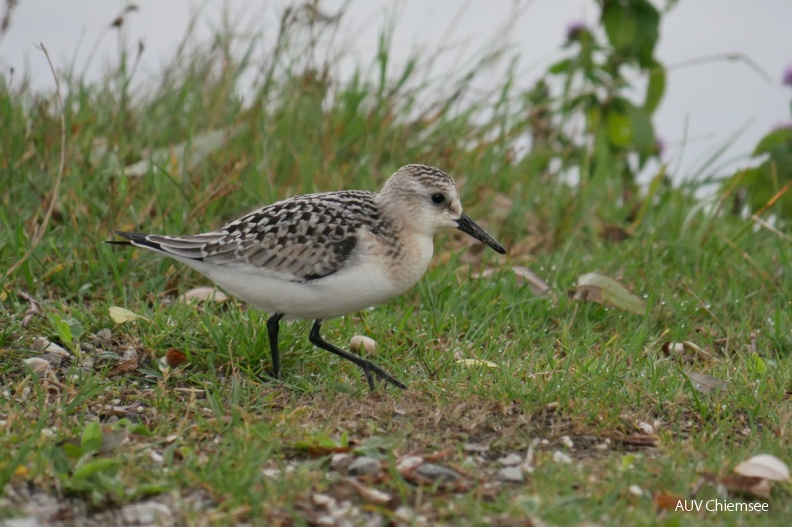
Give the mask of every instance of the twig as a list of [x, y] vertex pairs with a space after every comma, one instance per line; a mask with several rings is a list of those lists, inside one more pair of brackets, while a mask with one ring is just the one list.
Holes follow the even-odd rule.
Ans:
[[42, 42], [39, 46], [46, 58], [49, 65], [55, 82], [56, 90], [56, 97], [60, 111], [61, 133], [61, 149], [59, 166], [48, 209], [42, 222], [31, 240], [30, 246], [23, 256], [4, 273], [1, 281], [3, 281], [17, 270], [30, 256], [40, 242], [51, 218], [57, 199], [65, 167], [66, 155], [66, 135], [65, 112], [60, 86], [60, 81], [47, 50]]
[[788, 241], [792, 242], [792, 237], [782, 232], [758, 216], [752, 214], [751, 219], [766, 229], [772, 232], [778, 236]]
[[25, 312], [23, 318], [21, 322], [22, 327], [26, 327], [30, 322], [34, 316], [40, 313], [40, 309], [35, 299], [32, 295], [24, 291], [20, 291], [16, 294], [19, 298], [29, 303], [29, 307]]
[[691, 66], [695, 66], [704, 63], [722, 61], [720, 60], [743, 62], [752, 70], [769, 83], [774, 83], [773, 77], [769, 74], [748, 56], [742, 53], [720, 53], [698, 57], [667, 66], [668, 71], [685, 68]]
[[[758, 211], [752, 217], [759, 217], [769, 209], [789, 191], [792, 187], [792, 180], [790, 180]], [[747, 223], [737, 234], [734, 238], [735, 241], [739, 239], [753, 224], [751, 223]], [[720, 256], [725, 251], [726, 247], [722, 247], [717, 256]]]

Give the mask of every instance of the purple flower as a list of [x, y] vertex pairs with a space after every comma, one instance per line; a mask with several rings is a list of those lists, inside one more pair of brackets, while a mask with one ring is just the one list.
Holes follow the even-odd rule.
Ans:
[[782, 85], [792, 87], [792, 64], [790, 64], [785, 70], [783, 76], [782, 81]]
[[788, 130], [792, 130], [792, 121], [787, 121], [785, 122], [778, 123], [773, 127], [773, 131]]
[[585, 32], [589, 31], [588, 27], [584, 21], [580, 20], [576, 20], [571, 22], [567, 25], [566, 34], [568, 41], [572, 41], [576, 40]]

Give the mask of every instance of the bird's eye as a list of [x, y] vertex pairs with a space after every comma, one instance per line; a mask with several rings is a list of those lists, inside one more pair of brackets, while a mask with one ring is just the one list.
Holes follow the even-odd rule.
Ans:
[[436, 204], [442, 204], [445, 200], [445, 196], [440, 193], [436, 193], [431, 196], [432, 201]]

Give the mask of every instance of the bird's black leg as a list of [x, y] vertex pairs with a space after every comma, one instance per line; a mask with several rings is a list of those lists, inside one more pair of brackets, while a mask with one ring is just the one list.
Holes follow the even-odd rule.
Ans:
[[401, 389], [406, 389], [406, 386], [369, 361], [351, 353], [343, 350], [325, 341], [320, 334], [322, 320], [318, 319], [314, 323], [310, 332], [309, 337], [310, 342], [320, 348], [337, 355], [357, 365], [362, 368], [367, 379], [371, 391], [374, 391], [374, 383], [372, 373], [375, 373], [381, 380], [386, 381]]
[[274, 313], [266, 322], [272, 362], [273, 377], [277, 379], [281, 379], [281, 374], [278, 345], [279, 323], [285, 313]]

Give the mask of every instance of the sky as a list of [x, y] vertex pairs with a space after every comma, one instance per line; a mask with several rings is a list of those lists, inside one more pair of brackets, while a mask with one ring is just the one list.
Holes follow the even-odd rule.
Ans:
[[[668, 146], [665, 155], [677, 179], [711, 175], [700, 171], [702, 164], [729, 141], [735, 140], [713, 170], [724, 174], [736, 166], [744, 166], [756, 142], [771, 128], [791, 120], [792, 88], [781, 86], [783, 71], [792, 64], [792, 0], [680, 0], [664, 18], [656, 54], [669, 70], [667, 91], [655, 117], [656, 131]], [[494, 38], [503, 37], [503, 28], [516, 6], [523, 12], [507, 37], [510, 49], [521, 54], [518, 84], [528, 89], [546, 66], [559, 58], [568, 23], [578, 20], [594, 26], [599, 13], [594, 0], [401, 0], [326, 0], [321, 4], [327, 13], [347, 4], [344, 36], [347, 72], [353, 63], [369, 64], [376, 51], [377, 41], [391, 14], [396, 14], [393, 51], [395, 63], [405, 60], [412, 51], [445, 49], [436, 65], [439, 71], [453, 71]], [[37, 89], [51, 89], [52, 81], [46, 60], [35, 44], [44, 43], [59, 68], [74, 65], [76, 72], [85, 71], [88, 78], [99, 78], [118, 54], [118, 33], [108, 27], [129, 2], [104, 0], [20, 0], [9, 29], [0, 40], [0, 72], [28, 73]], [[162, 66], [173, 56], [195, 9], [201, 10], [196, 29], [197, 38], [206, 38], [227, 19], [236, 27], [269, 37], [276, 31], [278, 15], [290, 0], [253, 1], [135, 0], [138, 9], [127, 17], [123, 30], [129, 43], [145, 42], [140, 73], [154, 79]]]

